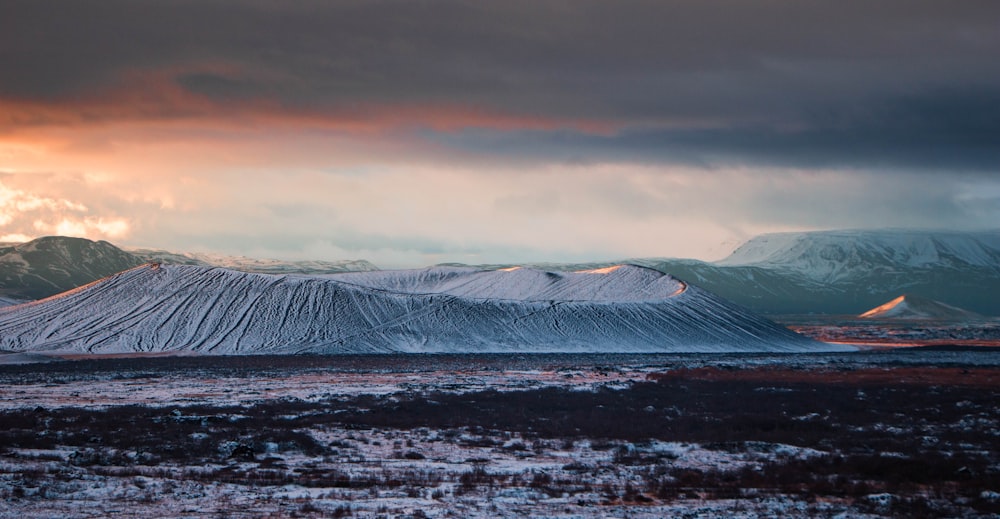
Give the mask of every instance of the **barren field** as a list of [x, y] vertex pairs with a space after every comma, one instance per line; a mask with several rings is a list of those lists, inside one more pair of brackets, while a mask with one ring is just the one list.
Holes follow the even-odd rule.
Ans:
[[992, 349], [943, 348], [814, 355], [565, 355], [113, 358], [0, 367], [0, 517], [697, 517], [995, 517], [1000, 508], [1000, 353]]
[[1000, 347], [1000, 321], [993, 319], [968, 323], [912, 320], [883, 320], [861, 319], [851, 316], [778, 316], [777, 320], [791, 329], [818, 341], [826, 342], [894, 347], [905, 346], [931, 346], [954, 345]]

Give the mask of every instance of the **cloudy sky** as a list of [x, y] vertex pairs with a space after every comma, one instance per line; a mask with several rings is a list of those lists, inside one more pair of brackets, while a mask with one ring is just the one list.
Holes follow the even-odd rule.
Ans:
[[819, 1], [802, 0], [564, 1], [114, 1], [6, 0], [0, 4], [0, 242], [57, 234], [110, 240], [116, 244], [282, 258], [369, 259], [383, 266], [420, 266], [446, 261], [481, 262], [558, 261], [654, 256], [721, 258], [742, 240], [765, 231], [892, 227], [971, 229], [1000, 228], [1000, 1]]

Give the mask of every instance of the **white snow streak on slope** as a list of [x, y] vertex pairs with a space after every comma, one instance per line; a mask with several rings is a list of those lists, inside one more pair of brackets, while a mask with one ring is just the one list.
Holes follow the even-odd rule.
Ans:
[[860, 318], [885, 319], [967, 320], [973, 320], [984, 319], [981, 315], [931, 299], [908, 295], [902, 295], [886, 303], [861, 314]]
[[293, 277], [243, 273], [216, 268], [189, 266], [141, 266], [49, 300], [0, 310], [0, 348], [14, 350], [116, 352], [155, 351], [193, 351], [216, 354], [422, 352], [644, 352], [813, 351], [848, 348], [815, 343], [703, 291], [654, 270], [629, 265], [606, 273], [548, 273], [525, 269], [508, 272], [485, 272], [468, 269], [436, 268], [413, 271], [358, 273], [321, 277]]
[[348, 273], [329, 278], [376, 289], [413, 294], [446, 294], [465, 298], [524, 301], [654, 302], [669, 298], [685, 290], [686, 286], [683, 282], [654, 270], [639, 267], [622, 265], [604, 269], [574, 272], [546, 272], [528, 268], [482, 271], [471, 268], [439, 267], [416, 271], [388, 271]]

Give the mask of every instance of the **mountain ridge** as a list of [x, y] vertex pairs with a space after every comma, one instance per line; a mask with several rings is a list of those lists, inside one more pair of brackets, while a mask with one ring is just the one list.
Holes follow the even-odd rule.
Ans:
[[[724, 259], [716, 262], [671, 258], [636, 258], [604, 262], [576, 263], [564, 265], [542, 264], [554, 269], [596, 268], [622, 262], [638, 264], [666, 272], [757, 312], [769, 315], [794, 314], [858, 314], [902, 293], [908, 293], [937, 300], [985, 315], [1000, 315], [1000, 299], [992, 295], [1000, 292], [1000, 231], [841, 230], [767, 234], [753, 238]], [[495, 264], [490, 268], [503, 268], [511, 265]]]
[[83, 238], [59, 236], [46, 236], [26, 242], [0, 246], [0, 307], [13, 305], [44, 298], [64, 292], [145, 263], [163, 263], [226, 267], [249, 272], [324, 274], [378, 269], [366, 260], [325, 261], [290, 261], [258, 259], [235, 256], [189, 253], [172, 253], [168, 251], [145, 249], [124, 250], [106, 241], [94, 241]]
[[963, 232], [959, 231], [877, 230], [834, 230], [826, 231], [775, 233], [756, 236], [739, 247], [728, 257], [715, 263], [720, 266], [761, 266], [795, 271], [811, 279], [827, 283], [836, 282], [859, 266], [874, 265], [891, 265], [916, 268], [937, 267], [963, 268], [968, 267], [984, 267], [1000, 273], [1000, 231]]
[[213, 266], [248, 272], [279, 274], [289, 273], [312, 274], [326, 274], [348, 272], [380, 270], [377, 266], [366, 260], [342, 260], [336, 261], [314, 260], [282, 260], [207, 253], [187, 252], [177, 253], [158, 249], [136, 248], [126, 248], [126, 250], [149, 263], [165, 263], [177, 265]]
[[[212, 354], [368, 353], [577, 352], [709, 352], [840, 351], [848, 348], [814, 342], [702, 290], [657, 271], [640, 267], [622, 268], [608, 274], [523, 272], [524, 277], [500, 288], [481, 281], [503, 282], [506, 273], [458, 269], [430, 269], [315, 276], [244, 273], [215, 267], [144, 265], [112, 276], [91, 285], [32, 304], [0, 309], [0, 348], [18, 351], [118, 353], [129, 352], [185, 351]], [[644, 292], [650, 297], [618, 302], [617, 294]], [[517, 299], [496, 299], [495, 295], [511, 290]], [[601, 293], [611, 295], [588, 300], [582, 295]]]
[[[843, 230], [761, 235], [738, 247], [730, 257], [717, 262], [672, 258], [646, 258], [566, 264], [550, 263], [527, 263], [521, 265], [553, 271], [567, 271], [600, 268], [621, 263], [636, 264], [668, 273], [759, 313], [770, 315], [793, 314], [858, 314], [903, 293], [925, 297], [985, 315], [1000, 315], [1000, 299], [992, 295], [1000, 292], [1000, 231], [964, 232], [953, 231]], [[57, 269], [33, 266], [22, 257], [4, 263], [3, 252], [17, 246], [0, 247], [0, 299], [0, 304], [49, 296], [145, 261], [169, 264], [218, 265], [250, 272], [321, 275], [378, 269], [366, 261], [293, 262], [139, 249], [140, 256], [120, 251], [129, 261], [110, 264], [99, 272], [63, 262]], [[474, 266], [494, 270], [516, 266], [509, 263]], [[115, 247], [107, 242], [87, 242], [96, 248]]]
[[11, 299], [24, 300], [38, 299], [78, 287], [107, 276], [143, 264], [142, 260], [105, 241], [93, 241], [81, 238], [51, 236], [40, 238], [24, 243], [0, 248], [0, 296]]

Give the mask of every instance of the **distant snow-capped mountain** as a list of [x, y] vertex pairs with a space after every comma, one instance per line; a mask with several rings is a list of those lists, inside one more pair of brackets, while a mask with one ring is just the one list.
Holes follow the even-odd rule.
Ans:
[[[770, 234], [757, 236], [738, 248], [730, 257], [714, 263], [687, 259], [649, 258], [563, 265], [544, 264], [545, 268], [556, 270], [596, 268], [619, 262], [633, 263], [662, 271], [699, 286], [732, 301], [764, 314], [837, 314], [856, 315], [901, 293], [927, 297], [989, 315], [1000, 315], [1000, 231], [976, 232], [904, 231], [889, 230], [859, 231], [855, 230]], [[501, 268], [510, 265], [492, 265], [488, 268]]]
[[191, 351], [210, 354], [362, 353], [382, 352], [463, 353], [504, 352], [800, 352], [848, 349], [809, 340], [714, 295], [652, 269], [630, 266], [575, 273], [544, 272], [530, 269], [501, 271], [449, 268], [307, 276], [253, 274], [211, 267], [143, 265], [80, 289], [32, 304], [0, 309], [0, 348], [18, 351], [58, 351], [108, 353], [146, 351]]
[[909, 230], [878, 230], [874, 231], [831, 231], [767, 234], [755, 237], [735, 250], [731, 256], [715, 264], [722, 266], [755, 266], [792, 272], [821, 283], [831, 283], [866, 276], [873, 270], [887, 270], [939, 268], [956, 269], [980, 268], [1000, 273], [1000, 231], [980, 232], [913, 231]]
[[[1000, 233], [1000, 231], [966, 232], [892, 230], [832, 231], [772, 234], [756, 237], [739, 248], [729, 257], [712, 265], [725, 270], [714, 277], [705, 287], [732, 298], [728, 286], [714, 286], [713, 281], [728, 285], [726, 278], [735, 272], [762, 281], [764, 272], [772, 279], [761, 283], [787, 293], [779, 297], [750, 301], [738, 295], [732, 299], [766, 313], [859, 313], [901, 293], [931, 298], [988, 315], [1000, 315]], [[776, 291], [766, 287], [756, 293], [768, 294]], [[795, 309], [793, 302], [798, 300], [799, 310]]]

